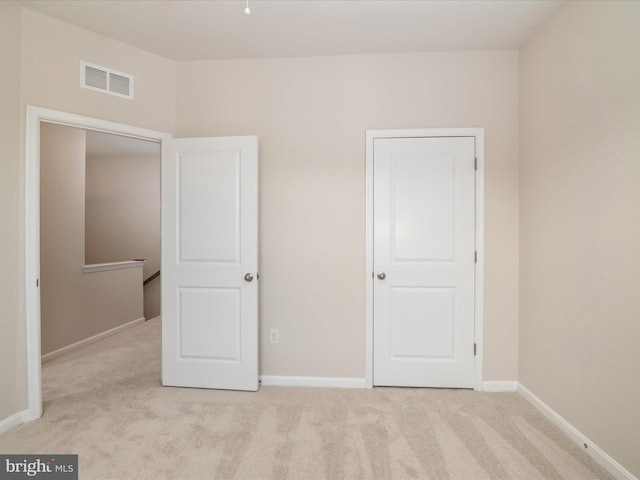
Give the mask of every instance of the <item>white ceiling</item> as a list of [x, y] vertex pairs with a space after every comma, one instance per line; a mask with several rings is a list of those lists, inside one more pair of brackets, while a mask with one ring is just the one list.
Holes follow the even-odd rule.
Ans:
[[155, 142], [113, 134], [87, 130], [86, 133], [86, 155], [160, 155], [160, 144]]
[[560, 0], [315, 0], [248, 0], [252, 15], [244, 15], [245, 0], [21, 0], [21, 4], [27, 8], [177, 61], [247, 58], [255, 58], [455, 50], [517, 49], [562, 1]]

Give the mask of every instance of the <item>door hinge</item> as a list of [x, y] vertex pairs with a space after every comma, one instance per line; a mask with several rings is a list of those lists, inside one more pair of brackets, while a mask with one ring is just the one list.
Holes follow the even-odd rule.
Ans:
[[477, 346], [475, 342], [474, 344], [473, 353], [475, 357], [477, 353]]
[[477, 259], [478, 255], [477, 256], [477, 251], [475, 251], [474, 254], [474, 263], [477, 263]]
[[39, 287], [39, 279], [36, 279], [36, 287]]
[[478, 160], [476, 156], [474, 159], [474, 170], [477, 171], [478, 167]]

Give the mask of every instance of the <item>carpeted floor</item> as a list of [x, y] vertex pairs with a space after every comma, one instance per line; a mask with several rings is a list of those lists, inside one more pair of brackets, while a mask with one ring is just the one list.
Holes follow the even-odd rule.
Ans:
[[156, 319], [43, 365], [44, 418], [0, 436], [0, 453], [79, 454], [79, 479], [379, 479], [610, 479], [609, 475], [516, 393], [482, 393], [460, 390], [378, 388], [371, 390], [351, 390], [263, 387], [256, 393], [170, 388], [160, 386], [160, 320]]

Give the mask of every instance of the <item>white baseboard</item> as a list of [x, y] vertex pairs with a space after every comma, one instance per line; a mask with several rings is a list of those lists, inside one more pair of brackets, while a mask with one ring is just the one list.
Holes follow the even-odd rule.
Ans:
[[[534, 394], [520, 383], [517, 384], [517, 392], [526, 400], [546, 417], [552, 423], [558, 427], [609, 473], [617, 480], [638, 480], [632, 473], [627, 470], [561, 416]], [[584, 449], [585, 444], [589, 447]]]
[[311, 377], [289, 376], [279, 376], [261, 375], [259, 377], [261, 386], [275, 386], [298, 387], [312, 387], [335, 388], [344, 388], [365, 389], [365, 378], [346, 378], [324, 377]]
[[517, 381], [482, 381], [482, 392], [516, 392], [518, 383]]
[[25, 411], [18, 412], [0, 421], [0, 434], [3, 434], [18, 426], [25, 423], [24, 417], [28, 414], [28, 410], [23, 410]]
[[98, 341], [145, 322], [145, 318], [142, 317], [127, 323], [101, 333], [51, 352], [42, 356], [41, 359], [42, 363], [45, 363], [66, 354], [90, 344], [94, 343]]

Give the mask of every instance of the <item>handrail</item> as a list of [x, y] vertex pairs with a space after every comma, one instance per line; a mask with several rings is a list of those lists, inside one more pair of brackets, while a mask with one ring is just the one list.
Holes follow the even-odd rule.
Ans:
[[110, 270], [118, 270], [130, 268], [136, 268], [144, 266], [144, 260], [135, 259], [128, 261], [112, 262], [106, 263], [88, 264], [83, 266], [83, 273], [92, 273]]
[[160, 270], [157, 271], [145, 280], [144, 279], [143, 286], [143, 287], [150, 283], [152, 281], [156, 278], [160, 276]]

